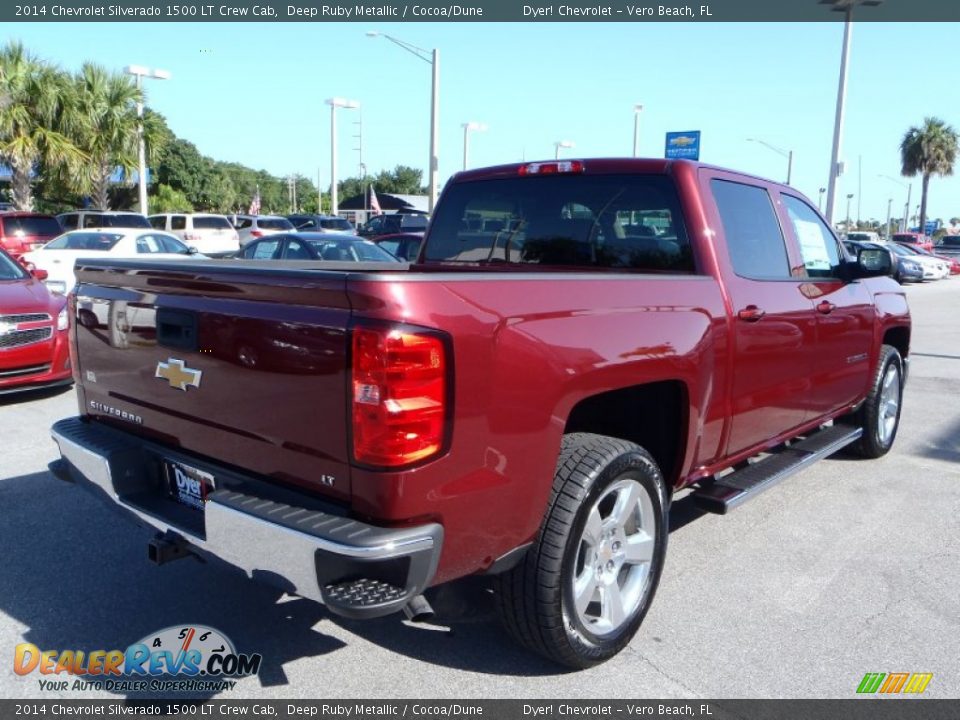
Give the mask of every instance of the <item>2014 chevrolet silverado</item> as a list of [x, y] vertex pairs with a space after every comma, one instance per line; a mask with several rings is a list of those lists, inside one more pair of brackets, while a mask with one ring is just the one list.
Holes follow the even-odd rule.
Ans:
[[560, 663], [583, 668], [612, 657], [630, 641], [651, 604], [665, 560], [670, 498], [690, 485], [704, 509], [724, 513], [793, 472], [844, 447], [872, 459], [889, 451], [897, 432], [912, 329], [905, 295], [892, 278], [889, 254], [868, 249], [851, 258], [809, 200], [788, 186], [689, 161], [599, 159], [519, 164], [465, 172], [452, 177], [440, 200], [416, 264], [231, 261], [185, 262], [83, 261], [71, 302], [73, 363], [81, 414], [52, 428], [63, 458], [57, 474], [82, 482], [159, 532], [148, 551], [157, 563], [190, 554], [218, 557], [256, 577], [354, 618], [425, 611], [424, 589], [469, 575], [491, 573], [506, 626], [523, 644]]

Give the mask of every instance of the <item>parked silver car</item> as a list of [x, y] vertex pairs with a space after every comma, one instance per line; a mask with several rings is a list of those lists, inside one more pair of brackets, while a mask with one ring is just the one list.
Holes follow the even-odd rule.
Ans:
[[151, 225], [156, 229], [166, 231], [177, 236], [189, 246], [195, 247], [199, 252], [209, 256], [215, 256], [235, 253], [240, 247], [239, 234], [225, 215], [198, 213], [162, 213], [153, 215], [148, 218]]
[[253, 240], [273, 233], [294, 231], [295, 227], [288, 219], [279, 216], [265, 215], [236, 215], [233, 219], [233, 224], [239, 235], [240, 246], [243, 247]]

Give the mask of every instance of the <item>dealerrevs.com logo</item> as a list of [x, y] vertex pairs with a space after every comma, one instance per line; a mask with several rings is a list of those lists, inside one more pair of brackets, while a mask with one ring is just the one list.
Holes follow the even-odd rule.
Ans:
[[42, 650], [32, 643], [21, 643], [15, 647], [14, 670], [17, 675], [27, 676], [35, 673], [46, 677], [38, 678], [40, 689], [57, 691], [96, 689], [121, 692], [140, 691], [220, 691], [233, 689], [237, 678], [258, 674], [262, 658], [261, 654], [238, 654], [232, 642], [218, 630], [200, 625], [172, 626], [148, 636], [122, 650]]

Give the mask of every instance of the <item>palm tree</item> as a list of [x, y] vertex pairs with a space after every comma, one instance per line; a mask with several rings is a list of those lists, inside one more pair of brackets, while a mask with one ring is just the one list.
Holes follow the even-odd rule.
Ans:
[[929, 181], [932, 175], [945, 176], [952, 175], [958, 147], [958, 136], [956, 131], [939, 118], [927, 117], [920, 128], [912, 127], [906, 132], [900, 145], [902, 172], [903, 176], [910, 177], [920, 174], [922, 178], [922, 187], [919, 226], [922, 234], [926, 221], [927, 198]]
[[69, 94], [69, 82], [67, 76], [52, 66], [30, 55], [19, 42], [10, 42], [0, 52], [0, 161], [10, 166], [13, 201], [17, 210], [33, 210], [32, 182], [34, 174], [42, 163], [49, 167], [65, 167], [75, 171], [87, 157], [68, 137], [76, 118], [66, 104]]
[[138, 126], [137, 103], [142, 101], [142, 93], [131, 76], [121, 73], [111, 72], [100, 66], [86, 62], [74, 80], [74, 99], [77, 109], [86, 120], [77, 129], [77, 143], [89, 154], [90, 160], [78, 177], [78, 189], [89, 192], [95, 207], [104, 210], [110, 209], [108, 192], [111, 178], [118, 167], [129, 173], [138, 166]]

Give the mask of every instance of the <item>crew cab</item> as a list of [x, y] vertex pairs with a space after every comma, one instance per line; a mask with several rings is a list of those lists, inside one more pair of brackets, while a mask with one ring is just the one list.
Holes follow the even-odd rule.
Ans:
[[[236, 260], [180, 263], [99, 259], [78, 260], [72, 342], [81, 416], [58, 422], [51, 431], [64, 459], [55, 472], [94, 490], [158, 533], [148, 551], [157, 563], [193, 555], [224, 560], [255, 578], [325, 604], [331, 612], [360, 619], [402, 611], [415, 618], [430, 610], [424, 590], [468, 575], [490, 574], [506, 627], [519, 641], [557, 663], [581, 669], [611, 658], [632, 639], [652, 602], [665, 560], [670, 499], [684, 487], [709, 511], [725, 514], [792, 473], [843, 448], [869, 459], [888, 453], [896, 438], [910, 346], [911, 315], [885, 249], [860, 248], [850, 256], [811, 202], [792, 187], [686, 160], [586, 159], [509, 165], [463, 172], [452, 177], [439, 201], [416, 262], [399, 264]], [[269, 366], [244, 362], [249, 337], [273, 349]]]

